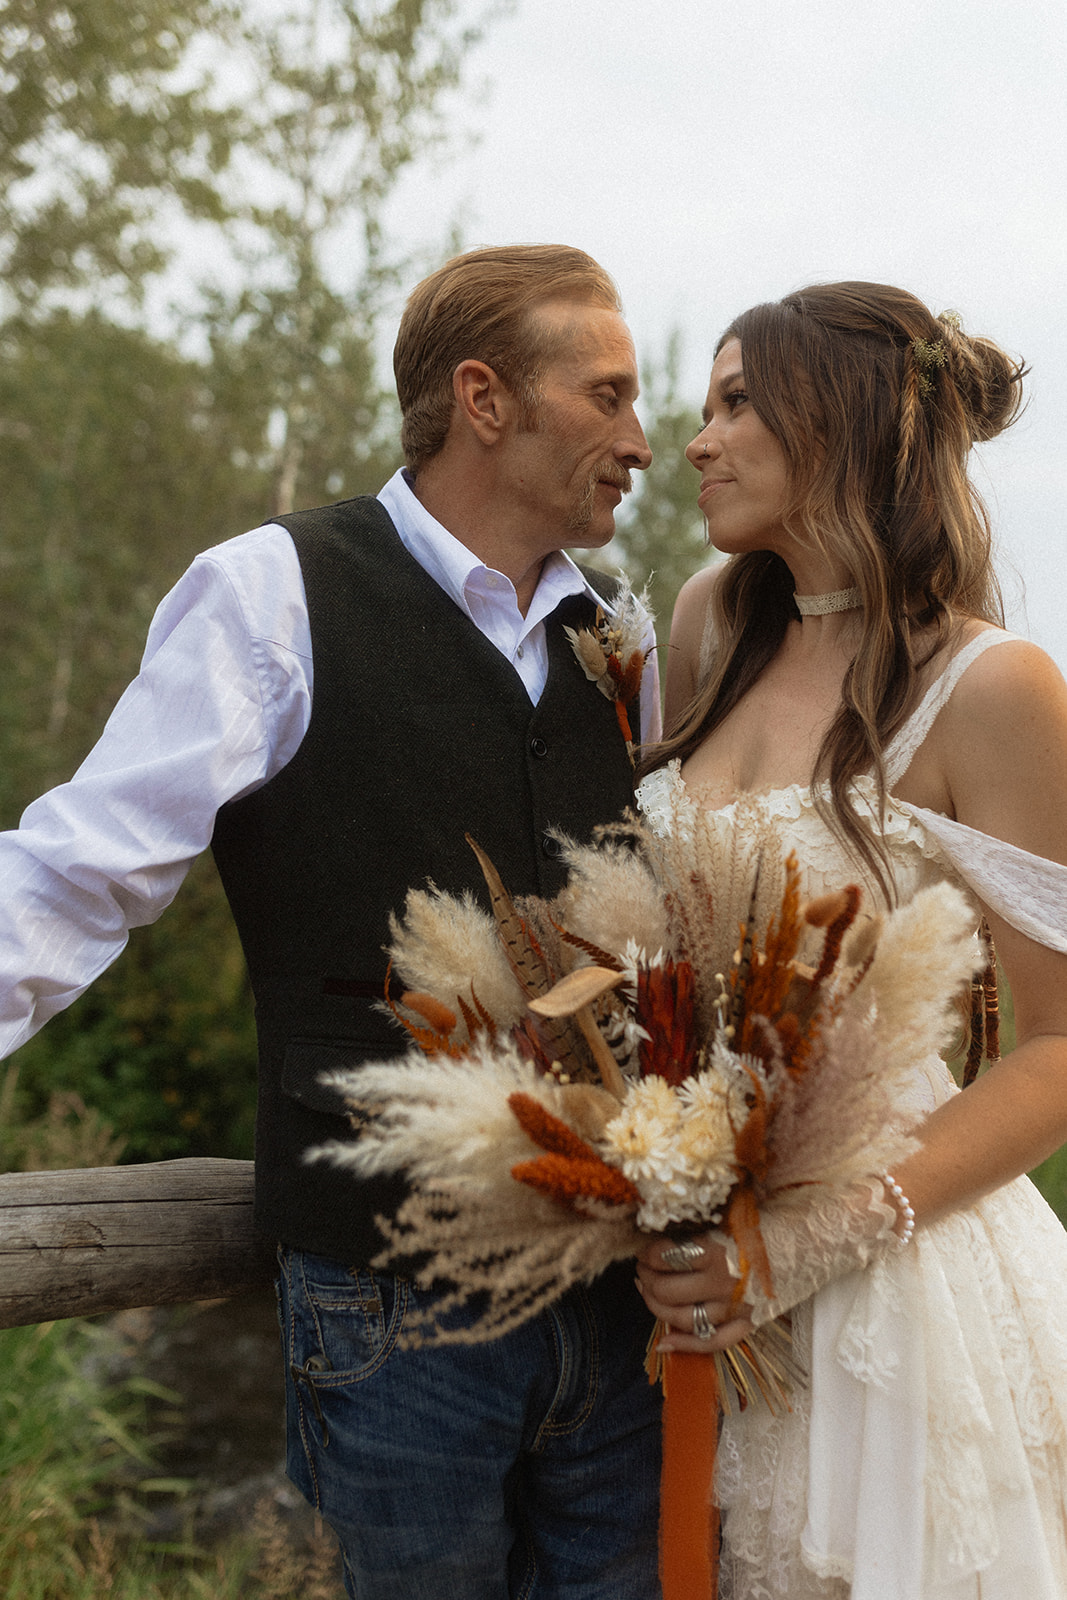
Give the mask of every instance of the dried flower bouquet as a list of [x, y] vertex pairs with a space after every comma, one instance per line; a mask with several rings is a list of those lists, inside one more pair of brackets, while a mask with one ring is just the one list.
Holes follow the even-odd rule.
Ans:
[[[796, 861], [783, 854], [756, 803], [724, 846], [702, 813], [687, 811], [665, 837], [638, 821], [607, 830], [594, 846], [566, 845], [569, 885], [557, 901], [513, 900], [474, 841], [494, 910], [429, 889], [409, 892], [403, 920], [393, 919], [391, 957], [406, 990], [392, 1010], [414, 1040], [407, 1057], [332, 1075], [358, 1115], [358, 1133], [308, 1153], [364, 1175], [403, 1171], [412, 1189], [395, 1218], [381, 1221], [388, 1244], [379, 1265], [417, 1259], [419, 1282], [441, 1290], [434, 1314], [413, 1337], [473, 1341], [499, 1336], [613, 1261], [635, 1253], [642, 1231], [721, 1227], [735, 1240], [743, 1278], [755, 1271], [766, 1294], [773, 1293], [759, 1218], [809, 1185], [843, 1186], [891, 1168], [916, 1145], [898, 1102], [915, 1060], [946, 1043], [954, 1027], [954, 998], [981, 962], [973, 912], [959, 891], [941, 883], [884, 917], [866, 915], [856, 886], [804, 903]], [[759, 1392], [773, 1405], [789, 1372], [788, 1346], [778, 1330], [761, 1330], [767, 1361], [728, 1360], [722, 1371], [742, 1404]], [[447, 1313], [477, 1300], [478, 1313], [458, 1326]]]

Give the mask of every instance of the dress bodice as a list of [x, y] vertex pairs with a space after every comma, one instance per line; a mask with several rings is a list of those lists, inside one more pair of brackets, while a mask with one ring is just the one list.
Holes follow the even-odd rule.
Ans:
[[[982, 902], [1037, 942], [1067, 953], [1067, 866], [1041, 858], [938, 813], [895, 798], [892, 793], [966, 669], [987, 649], [1018, 637], [995, 629], [981, 631], [952, 658], [885, 751], [885, 769], [889, 794], [880, 820], [876, 781], [870, 775], [857, 779], [852, 789], [855, 806], [883, 834], [897, 896], [903, 904], [928, 883], [946, 879], [958, 885], [977, 906]], [[819, 814], [810, 785], [794, 784], [714, 810], [703, 810], [707, 823], [727, 841], [736, 827], [741, 804], [750, 815], [754, 806], [771, 825], [783, 852], [796, 851], [806, 895], [814, 895], [857, 881], [866, 887], [869, 906], [879, 902], [873, 881]], [[655, 832], [682, 826], [699, 805], [685, 786], [677, 759], [645, 777], [638, 789], [638, 806]]]
[[[769, 823], [783, 856], [793, 850], [800, 865], [804, 892], [809, 897], [842, 887], [845, 883], [870, 879], [818, 812], [811, 786], [795, 784], [761, 794], [757, 802], [760, 819]], [[910, 811], [891, 799], [886, 806], [883, 827], [893, 878], [901, 902], [907, 902], [921, 887], [948, 876], [967, 891], [958, 874], [947, 869], [940, 848]], [[677, 759], [643, 779], [638, 791], [639, 807], [654, 832], [663, 833], [685, 824], [686, 815], [699, 807], [683, 781]], [[715, 835], [720, 833], [725, 847], [738, 823], [739, 802], [703, 812]], [[877, 817], [877, 793], [873, 778], [861, 778], [854, 786], [854, 795], [861, 810]], [[746, 811], [751, 812], [754, 800], [747, 798]]]

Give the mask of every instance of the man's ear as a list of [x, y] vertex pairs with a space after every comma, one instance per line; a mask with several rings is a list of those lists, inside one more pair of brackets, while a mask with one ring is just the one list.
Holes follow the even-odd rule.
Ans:
[[470, 428], [484, 445], [491, 446], [498, 442], [508, 427], [514, 407], [514, 398], [490, 366], [480, 361], [466, 360], [455, 369], [453, 376], [453, 390], [461, 421]]

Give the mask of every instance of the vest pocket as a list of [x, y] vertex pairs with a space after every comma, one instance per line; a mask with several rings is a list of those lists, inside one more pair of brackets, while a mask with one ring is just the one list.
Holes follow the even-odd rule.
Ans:
[[390, 1052], [379, 1044], [363, 1045], [355, 1041], [292, 1039], [286, 1045], [281, 1074], [281, 1087], [284, 1094], [313, 1110], [348, 1119], [352, 1113], [340, 1090], [323, 1080], [333, 1073], [353, 1069], [371, 1060], [380, 1060]]

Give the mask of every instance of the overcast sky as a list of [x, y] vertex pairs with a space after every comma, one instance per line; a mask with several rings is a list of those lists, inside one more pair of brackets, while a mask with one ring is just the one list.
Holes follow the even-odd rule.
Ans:
[[984, 450], [977, 474], [997, 531], [1010, 625], [1040, 641], [1067, 673], [1067, 461], [1061, 442], [1067, 420], [1067, 5], [1064, 0], [733, 0], [519, 0], [470, 58], [464, 120], [481, 142], [429, 175], [424, 168], [401, 188], [392, 211], [393, 230], [412, 245], [432, 245], [458, 214], [466, 244], [557, 240], [586, 248], [617, 277], [641, 358], [660, 357], [672, 326], [684, 335], [686, 391], [699, 411], [716, 335], [740, 309], [813, 281], [858, 278], [901, 283], [937, 309], [957, 309], [967, 330], [991, 336], [1033, 365], [1028, 413], [1004, 438]]

